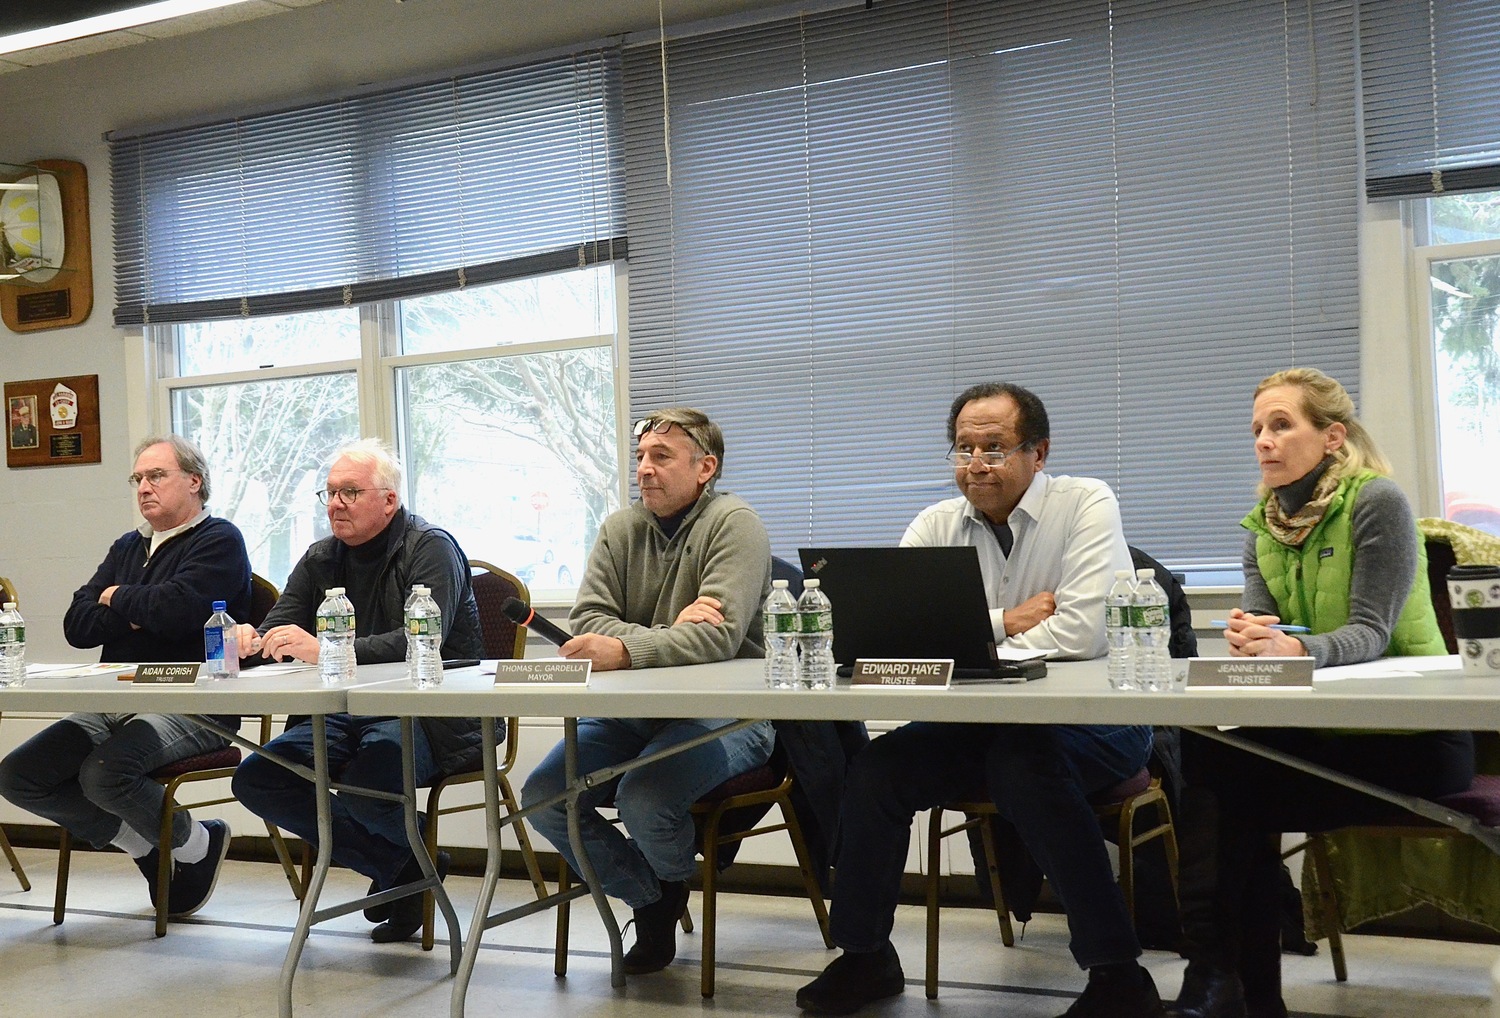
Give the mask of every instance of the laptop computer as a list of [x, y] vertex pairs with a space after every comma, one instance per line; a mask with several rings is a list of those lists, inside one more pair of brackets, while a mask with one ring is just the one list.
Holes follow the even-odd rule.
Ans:
[[1011, 680], [1035, 678], [1045, 674], [1045, 663], [1039, 660], [1019, 662], [998, 660], [977, 551], [971, 547], [828, 547], [799, 549], [805, 578], [817, 578], [834, 607], [834, 653], [841, 677], [851, 675], [855, 659], [954, 659], [954, 681]]

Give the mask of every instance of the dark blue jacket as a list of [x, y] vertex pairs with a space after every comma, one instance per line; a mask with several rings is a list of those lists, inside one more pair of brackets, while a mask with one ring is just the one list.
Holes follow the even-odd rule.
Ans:
[[[149, 537], [134, 529], [116, 541], [90, 581], [76, 591], [64, 618], [64, 634], [70, 645], [80, 648], [102, 647], [101, 661], [120, 662], [202, 661], [204, 657], [203, 626], [212, 613], [212, 601], [226, 600], [228, 613], [237, 620], [247, 620], [250, 609], [250, 566], [241, 532], [228, 520], [210, 516], [198, 525], [164, 542], [148, 562]], [[118, 584], [108, 607], [97, 602], [102, 590]]]

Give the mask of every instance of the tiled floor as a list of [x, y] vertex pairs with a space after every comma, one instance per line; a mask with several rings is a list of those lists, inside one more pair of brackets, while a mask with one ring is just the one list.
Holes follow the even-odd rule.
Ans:
[[[269, 864], [230, 862], [212, 901], [202, 912], [155, 939], [140, 876], [122, 854], [75, 854], [67, 921], [51, 925], [53, 852], [20, 850], [34, 890], [21, 893], [10, 874], [0, 869], [0, 1016], [78, 1016], [268, 1016], [277, 1012], [277, 981], [295, 915], [295, 905], [279, 870]], [[679, 960], [664, 973], [632, 979], [623, 991], [611, 990], [601, 925], [586, 903], [575, 909], [570, 975], [560, 980], [552, 974], [550, 913], [488, 932], [468, 996], [468, 1015], [643, 1018], [668, 1012], [794, 1017], [794, 993], [834, 955], [823, 948], [806, 902], [795, 899], [722, 895], [717, 996], [709, 1002], [699, 996], [698, 934], [681, 936]], [[922, 992], [922, 910], [904, 906], [895, 933], [909, 979], [906, 994], [867, 1010], [873, 1018], [1049, 1017], [1063, 1013], [1083, 982], [1066, 953], [1066, 928], [1057, 916], [1039, 916], [1013, 950], [1002, 949], [991, 914], [955, 908], [944, 911], [942, 987], [938, 1001], [929, 1003]], [[1347, 940], [1352, 979], [1336, 985], [1326, 955], [1285, 959], [1288, 1004], [1299, 1014], [1377, 1018], [1490, 1018], [1490, 970], [1500, 952], [1487, 946], [1353, 936]], [[368, 925], [356, 914], [315, 929], [296, 978], [293, 997], [299, 1016], [440, 1016], [448, 1014], [451, 988], [443, 946], [427, 955], [414, 944], [378, 946], [368, 941]], [[1183, 964], [1177, 957], [1151, 953], [1146, 960], [1165, 996], [1175, 992]], [[448, 881], [464, 927], [469, 923], [478, 880], [454, 877]], [[365, 882], [344, 871], [333, 871], [329, 886], [334, 893], [360, 894]], [[525, 899], [529, 885], [503, 880], [499, 895], [512, 904]]]

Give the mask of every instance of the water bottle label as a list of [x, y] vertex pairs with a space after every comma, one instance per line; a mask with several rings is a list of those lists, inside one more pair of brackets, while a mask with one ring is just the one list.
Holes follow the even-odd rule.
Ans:
[[1128, 626], [1128, 613], [1125, 605], [1107, 605], [1105, 610], [1106, 614], [1106, 627], [1111, 628], [1122, 628]]
[[768, 634], [792, 634], [798, 632], [798, 618], [796, 614], [791, 612], [764, 612], [763, 617], [763, 629]]
[[329, 616], [319, 615], [316, 621], [317, 636], [335, 636], [355, 632], [355, 620], [353, 615], [333, 615]]
[[440, 634], [441, 630], [441, 620], [428, 618], [412, 618], [407, 621], [408, 636], [421, 637]]
[[205, 661], [221, 660], [225, 658], [224, 631], [221, 627], [205, 630]]
[[0, 644], [20, 644], [25, 642], [25, 626], [12, 626], [0, 628]]
[[1132, 628], [1161, 628], [1167, 626], [1167, 606], [1158, 604], [1134, 605], [1130, 611]]
[[831, 633], [833, 627], [831, 611], [821, 611], [799, 613], [799, 632], [806, 634]]

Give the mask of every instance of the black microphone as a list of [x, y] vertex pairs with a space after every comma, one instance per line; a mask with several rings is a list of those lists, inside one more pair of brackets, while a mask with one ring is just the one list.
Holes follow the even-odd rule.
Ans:
[[561, 646], [572, 638], [570, 634], [540, 615], [529, 605], [515, 597], [508, 597], [501, 606], [502, 613], [509, 619], [518, 625], [526, 627], [557, 646]]

